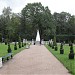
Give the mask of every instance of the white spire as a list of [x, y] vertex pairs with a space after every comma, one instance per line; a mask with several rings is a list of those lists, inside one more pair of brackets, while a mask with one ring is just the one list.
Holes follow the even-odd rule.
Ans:
[[37, 32], [36, 41], [40, 41], [40, 37], [39, 30], [37, 30]]

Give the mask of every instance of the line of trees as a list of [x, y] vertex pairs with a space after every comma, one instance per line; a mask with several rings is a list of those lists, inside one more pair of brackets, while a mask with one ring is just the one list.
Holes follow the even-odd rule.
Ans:
[[63, 12], [59, 13], [55, 12], [54, 14], [51, 14], [51, 12], [48, 7], [44, 7], [41, 3], [31, 3], [27, 4], [22, 10], [21, 13], [15, 14], [16, 13], [12, 13], [12, 9], [10, 7], [4, 8], [2, 12], [4, 13], [1, 15], [0, 16], [0, 41], [2, 41], [2, 38], [6, 39], [10, 39], [8, 40], [13, 41], [18, 40], [19, 35], [21, 38], [25, 38], [29, 40], [37, 38], [36, 37], [36, 33], [37, 29], [39, 29], [41, 37], [41, 39], [48, 40], [52, 38], [54, 37], [52, 36], [56, 36], [57, 37], [57, 41], [62, 41], [66, 40], [66, 41], [70, 40], [74, 41], [75, 37], [74, 34], [75, 36], [75, 16], [70, 14], [71, 13]]

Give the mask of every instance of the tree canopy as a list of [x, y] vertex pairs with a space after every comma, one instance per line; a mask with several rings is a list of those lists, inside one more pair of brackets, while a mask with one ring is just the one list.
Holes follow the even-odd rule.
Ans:
[[24, 31], [25, 33], [23, 34], [27, 35], [28, 38], [29, 35], [33, 35], [29, 38], [34, 38], [35, 39], [37, 29], [41, 30], [40, 31], [41, 39], [44, 39], [49, 38], [50, 34], [54, 34], [55, 32], [55, 26], [53, 22], [54, 22], [53, 17], [51, 14], [51, 13], [48, 7], [41, 6], [43, 5], [40, 3], [31, 3], [33, 4], [29, 3], [28, 6], [27, 4], [25, 8], [23, 8], [22, 13], [22, 23], [24, 24], [22, 24], [25, 29], [21, 29], [26, 31]]
[[2, 39], [2, 37], [6, 39], [8, 38], [12, 41], [13, 41], [17, 40], [20, 35], [21, 38], [30, 39], [28, 40], [35, 39], [36, 37], [36, 33], [38, 28], [39, 29], [41, 37], [41, 39], [48, 40], [52, 38], [54, 37], [52, 36], [56, 36], [57, 37], [57, 41], [61, 41], [62, 38], [63, 42], [65, 40], [72, 40], [72, 42], [75, 38], [75, 15], [71, 15], [70, 13], [64, 12], [59, 13], [55, 12], [54, 14], [51, 14], [51, 12], [49, 8], [47, 6], [45, 7], [40, 3], [31, 3], [27, 4], [22, 10], [21, 13], [13, 13], [11, 8], [10, 7], [4, 8], [2, 12], [4, 13], [1, 15], [0, 16], [0, 42]]

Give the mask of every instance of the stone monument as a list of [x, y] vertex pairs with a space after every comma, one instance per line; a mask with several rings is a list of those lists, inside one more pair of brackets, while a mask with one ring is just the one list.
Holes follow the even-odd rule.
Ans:
[[37, 30], [36, 41], [36, 43], [40, 43], [40, 37], [39, 30]]
[[44, 39], [42, 39], [41, 42], [42, 45], [44, 45]]
[[34, 45], [34, 40], [32, 38], [32, 45]]
[[26, 43], [26, 41], [27, 40], [23, 39], [23, 43]]
[[0, 69], [2, 66], [2, 57], [0, 57]]

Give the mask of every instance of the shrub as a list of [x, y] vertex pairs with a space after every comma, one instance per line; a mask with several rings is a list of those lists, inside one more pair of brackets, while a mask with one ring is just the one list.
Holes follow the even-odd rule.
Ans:
[[55, 50], [56, 52], [58, 49], [57, 45], [56, 43]]
[[73, 45], [73, 43], [70, 47], [69, 59], [74, 59], [74, 54]]
[[14, 50], [17, 50], [17, 45], [15, 41]]
[[70, 47], [70, 53], [71, 53], [75, 52], [73, 50], [73, 43]]
[[60, 48], [60, 54], [64, 54], [63, 43], [61, 43]]
[[8, 41], [8, 39], [5, 39], [4, 43], [5, 41], [5, 45], [7, 45]]
[[69, 46], [73, 45], [72, 44], [71, 40], [70, 42], [69, 40]]
[[24, 46], [26, 46], [26, 43], [24, 43]]
[[74, 39], [74, 43], [75, 45], [75, 41]]
[[51, 43], [49, 41], [49, 45], [51, 48]]
[[19, 40], [18, 43], [20, 49], [21, 47], [21, 39], [19, 35]]
[[8, 43], [8, 50], [7, 48], [8, 53], [11, 53], [12, 51], [10, 45], [10, 43]]
[[54, 35], [53, 44], [55, 47], [56, 45], [56, 37]]
[[60, 49], [63, 49], [63, 44], [61, 42]]
[[22, 43], [22, 47], [24, 47], [23, 41]]
[[52, 45], [52, 49], [54, 49], [54, 45]]

